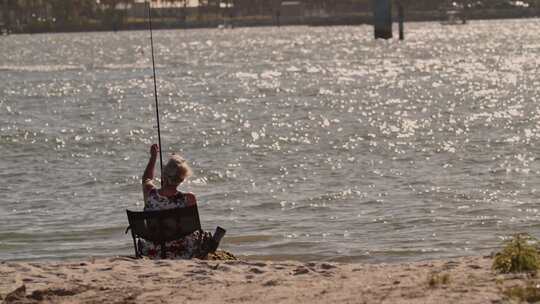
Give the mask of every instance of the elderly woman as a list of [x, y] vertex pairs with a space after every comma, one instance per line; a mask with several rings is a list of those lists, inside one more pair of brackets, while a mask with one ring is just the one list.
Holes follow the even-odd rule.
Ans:
[[[161, 188], [157, 188], [154, 183], [154, 169], [159, 151], [159, 145], [153, 144], [150, 150], [150, 158], [142, 178], [143, 195], [145, 204], [144, 211], [153, 211], [180, 208], [198, 204], [193, 193], [183, 193], [177, 190], [178, 186], [192, 174], [191, 169], [184, 159], [178, 155], [173, 154], [167, 164], [163, 167]], [[192, 234], [187, 236], [182, 239], [166, 243], [167, 258], [176, 259], [202, 258], [206, 256], [211, 238], [210, 233], [196, 231]], [[142, 254], [151, 258], [159, 258], [160, 247], [152, 243], [142, 240], [139, 244]]]

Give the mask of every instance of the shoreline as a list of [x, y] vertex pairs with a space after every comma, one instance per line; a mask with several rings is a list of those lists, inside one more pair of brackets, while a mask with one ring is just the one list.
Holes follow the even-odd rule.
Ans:
[[[154, 30], [197, 29], [216, 29], [224, 25], [234, 28], [265, 27], [278, 27], [272, 16], [247, 16], [232, 18], [219, 18], [207, 20], [192, 20], [184, 22], [157, 19], [152, 21]], [[82, 24], [48, 25], [25, 25], [19, 29], [12, 29], [10, 34], [70, 33], [95, 32], [113, 32], [147, 30], [148, 24], [144, 21], [131, 21], [113, 26], [102, 24], [96, 21]], [[359, 13], [327, 16], [305, 16], [283, 17], [280, 21], [280, 26], [350, 26], [369, 25], [373, 24], [373, 18], [371, 12], [357, 12]], [[515, 8], [513, 9], [476, 9], [462, 12], [468, 21], [517, 19], [540, 18], [540, 8]], [[443, 22], [448, 20], [444, 11], [406, 11], [405, 22]], [[393, 20], [397, 20], [397, 16], [393, 16]], [[2, 31], [0, 26], [0, 38]]]
[[468, 257], [407, 263], [379, 264], [277, 261], [248, 261], [162, 260], [134, 259], [126, 257], [111, 257], [57, 262], [0, 262], [0, 302], [8, 303], [143, 303], [147, 302], [174, 303], [372, 303], [502, 303], [508, 299], [508, 289], [517, 286], [525, 286], [532, 281], [526, 274], [497, 274], [491, 269], [492, 257]]

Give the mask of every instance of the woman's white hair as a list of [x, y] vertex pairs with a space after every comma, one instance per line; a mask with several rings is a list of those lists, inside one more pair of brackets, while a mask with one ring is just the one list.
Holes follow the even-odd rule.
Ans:
[[192, 175], [192, 171], [187, 163], [184, 158], [183, 159], [180, 155], [172, 154], [168, 162], [163, 169], [163, 182], [172, 185], [179, 185], [187, 178]]

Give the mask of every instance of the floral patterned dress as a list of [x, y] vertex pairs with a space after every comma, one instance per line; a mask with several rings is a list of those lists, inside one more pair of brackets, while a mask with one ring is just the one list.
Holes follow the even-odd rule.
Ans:
[[[166, 249], [166, 259], [180, 259], [203, 258], [208, 254], [209, 243], [212, 237], [210, 233], [199, 231], [195, 231], [195, 232], [181, 239], [165, 243]], [[159, 195], [158, 191], [155, 188], [150, 191], [147, 199], [145, 203], [144, 211], [155, 211], [172, 209], [185, 207], [188, 205], [184, 194], [179, 191], [174, 197], [167, 197]], [[161, 246], [141, 239], [138, 244], [139, 252], [144, 256], [154, 259], [161, 259]]]

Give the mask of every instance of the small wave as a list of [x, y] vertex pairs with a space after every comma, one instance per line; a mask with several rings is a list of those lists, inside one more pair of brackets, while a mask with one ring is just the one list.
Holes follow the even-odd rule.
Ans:
[[122, 231], [126, 228], [122, 226], [118, 226], [116, 227], [94, 228], [72, 230], [74, 231], [63, 231], [61, 230], [44, 232], [4, 232], [0, 233], [0, 241], [4, 242], [4, 244], [17, 243], [53, 242], [60, 241], [64, 242], [69, 241], [82, 241], [88, 239], [98, 239], [102, 237], [108, 237]]
[[83, 70], [85, 66], [77, 65], [0, 65], [0, 71], [12, 71], [35, 72], [50, 72], [57, 71], [78, 70]]
[[330, 192], [309, 198], [308, 197], [307, 202], [322, 202], [320, 203], [327, 202], [336, 201], [348, 199], [352, 197], [362, 197], [366, 194], [364, 194], [360, 191], [351, 189], [346, 189], [341, 191], [335, 192]]
[[254, 73], [241, 72], [237, 72], [236, 75], [237, 78], [244, 79], [257, 79], [259, 78], [258, 74]]
[[323, 255], [311, 254], [272, 254], [268, 255], [258, 254], [249, 254], [244, 256], [240, 255], [240, 257], [250, 260], [277, 261], [294, 261], [307, 262], [325, 260], [329, 258]]
[[[153, 67], [149, 64], [145, 62], [140, 62], [136, 63], [116, 64], [107, 64], [94, 67], [97, 69], [113, 70], [142, 69], [149, 68]], [[156, 65], [156, 68], [162, 68], [165, 66]]]
[[274, 237], [270, 235], [242, 235], [244, 236], [239, 236], [227, 237], [224, 241], [228, 244], [233, 244], [237, 245], [242, 244], [249, 243], [264, 242], [269, 241]]

